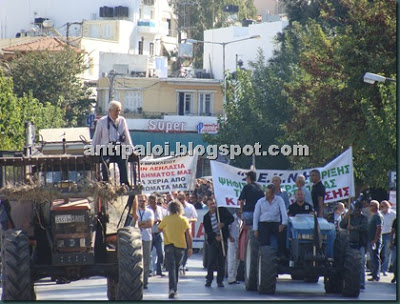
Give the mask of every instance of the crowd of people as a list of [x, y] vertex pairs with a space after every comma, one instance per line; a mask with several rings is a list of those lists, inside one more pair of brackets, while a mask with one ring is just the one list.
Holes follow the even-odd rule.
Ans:
[[[228, 268], [228, 284], [237, 284], [239, 235], [244, 224], [253, 231], [260, 245], [270, 245], [272, 237], [276, 238], [278, 245], [278, 259], [288, 258], [285, 240], [285, 232], [289, 216], [300, 214], [310, 214], [325, 218], [334, 225], [338, 233], [348, 233], [350, 245], [360, 250], [362, 267], [360, 289], [365, 290], [366, 270], [368, 266], [371, 276], [368, 281], [379, 281], [381, 274], [385, 277], [391, 268], [396, 269], [396, 213], [386, 199], [380, 203], [375, 200], [358, 200], [346, 208], [342, 202], [337, 202], [331, 213], [326, 213], [324, 201], [325, 189], [318, 170], [312, 170], [310, 178], [313, 184], [310, 192], [305, 186], [305, 176], [299, 175], [296, 180], [295, 202], [290, 203], [287, 192], [281, 188], [281, 178], [275, 176], [264, 192], [260, 185], [256, 183], [256, 173], [251, 171], [246, 174], [247, 184], [243, 188], [239, 198], [240, 207], [233, 212], [224, 207], [217, 207], [214, 197], [212, 183], [206, 180], [197, 180], [195, 190], [191, 192], [173, 192], [169, 194], [154, 193], [148, 197], [148, 213], [145, 208], [147, 199], [146, 195], [140, 195], [138, 201], [139, 205], [138, 214], [143, 240], [144, 280], [144, 289], [148, 288], [148, 276], [165, 276], [162, 270], [166, 269], [169, 273], [170, 298], [177, 295], [177, 285], [179, 274], [184, 275], [187, 270], [186, 263], [192, 253], [191, 222], [203, 221], [206, 241], [208, 246], [207, 271], [205, 287], [211, 287], [214, 277], [214, 272], [217, 272], [216, 282], [218, 287], [224, 287], [225, 264]], [[201, 209], [208, 210], [203, 219], [199, 219], [196, 210]], [[167, 234], [174, 230], [180, 239], [175, 241]], [[391, 283], [397, 282], [395, 274]], [[165, 232], [163, 238], [161, 232]], [[174, 220], [169, 219], [173, 216]]]

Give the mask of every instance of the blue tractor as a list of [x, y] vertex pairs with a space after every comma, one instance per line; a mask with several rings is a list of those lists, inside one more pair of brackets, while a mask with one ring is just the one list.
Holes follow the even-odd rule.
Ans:
[[257, 240], [252, 236], [253, 232], [248, 235], [246, 247], [246, 259], [245, 284], [247, 290], [257, 290], [262, 294], [274, 294], [275, 292], [278, 274], [290, 274], [294, 280], [303, 280], [310, 283], [317, 283], [320, 276], [324, 276], [325, 293], [340, 293], [348, 297], [358, 297], [360, 292], [361, 255], [359, 250], [349, 245], [346, 232], [337, 234], [334, 225], [321, 218], [307, 214], [299, 214], [294, 217], [289, 217], [286, 238], [287, 255], [289, 259], [277, 257], [277, 241], [272, 239], [271, 246], [258, 246]]

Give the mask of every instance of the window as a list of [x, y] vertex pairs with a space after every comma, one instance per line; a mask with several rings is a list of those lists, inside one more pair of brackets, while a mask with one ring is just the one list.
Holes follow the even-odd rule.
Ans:
[[154, 56], [154, 43], [151, 43], [149, 44], [150, 56]]
[[136, 90], [132, 91], [128, 90], [124, 92], [124, 107], [123, 111], [138, 112], [138, 108], [142, 108], [142, 91]]
[[143, 42], [141, 41], [139, 41], [138, 46], [138, 53], [139, 55], [143, 55]]
[[193, 99], [193, 93], [179, 92], [178, 95], [178, 115], [188, 115], [193, 113], [193, 105], [192, 107]]
[[154, 16], [154, 10], [151, 10], [150, 15], [150, 19], [155, 19]]
[[109, 24], [104, 24], [103, 29], [103, 38], [109, 39], [112, 38], [113, 34], [113, 30], [111, 25]]
[[211, 93], [199, 93], [198, 98], [198, 103], [199, 101], [198, 107], [198, 111], [199, 115], [212, 115], [212, 111], [213, 105], [212, 107], [213, 98], [213, 94]]

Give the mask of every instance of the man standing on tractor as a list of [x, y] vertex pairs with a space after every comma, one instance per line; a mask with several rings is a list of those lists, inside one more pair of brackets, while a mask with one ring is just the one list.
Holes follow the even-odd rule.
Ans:
[[278, 256], [283, 257], [286, 251], [284, 231], [288, 222], [287, 212], [284, 201], [280, 196], [275, 195], [275, 188], [273, 184], [268, 184], [265, 197], [259, 199], [255, 206], [253, 222], [253, 228], [255, 236], [259, 241], [260, 246], [271, 245], [271, 236], [274, 235], [278, 242]]
[[240, 208], [242, 215], [242, 220], [244, 220], [246, 225], [253, 225], [253, 221], [254, 209], [256, 204], [258, 200], [264, 196], [264, 194], [260, 185], [256, 183], [256, 172], [252, 171], [246, 173], [246, 179], [247, 185], [244, 186], [239, 197]]
[[319, 170], [315, 169], [311, 171], [311, 173], [310, 178], [314, 185], [312, 187], [312, 191], [311, 193], [314, 210], [317, 212], [317, 216], [319, 217], [323, 217], [324, 202], [325, 196], [325, 187], [321, 181], [321, 176]]
[[[131, 146], [133, 152], [133, 146], [127, 123], [124, 117], [120, 116], [121, 107], [121, 103], [117, 101], [110, 101], [109, 106], [108, 115], [103, 117], [98, 120], [92, 142], [93, 151], [97, 151], [96, 146], [99, 145], [106, 148], [111, 143], [114, 147], [114, 154], [118, 154], [116, 150], [118, 145], [123, 145]], [[103, 149], [101, 149], [102, 173], [104, 182], [109, 180], [108, 168], [111, 161], [117, 162], [120, 174], [120, 183], [129, 186], [127, 168], [127, 160], [122, 158], [121, 152], [119, 155], [105, 155]], [[119, 148], [122, 149], [122, 146]]]

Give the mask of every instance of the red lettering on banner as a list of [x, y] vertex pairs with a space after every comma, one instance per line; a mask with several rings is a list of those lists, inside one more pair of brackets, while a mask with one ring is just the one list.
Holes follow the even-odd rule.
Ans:
[[344, 196], [349, 196], [349, 187], [345, 187], [343, 188], [344, 192]]
[[327, 191], [325, 195], [325, 200], [330, 200], [334, 198], [331, 196], [331, 191]]
[[227, 206], [232, 205], [237, 205], [233, 202], [233, 198], [225, 198], [226, 201], [226, 205], [229, 205]]
[[204, 236], [204, 231], [203, 227], [204, 229], [203, 223], [200, 223], [199, 230], [197, 231], [196, 238], [199, 238]]
[[338, 189], [336, 192], [336, 190], [332, 190], [333, 195], [335, 199], [338, 197], [342, 197], [342, 189]]
[[348, 187], [344, 187], [336, 190], [326, 191], [325, 198], [325, 200], [329, 200], [346, 197], [347, 196], [349, 196], [349, 192], [350, 188]]

